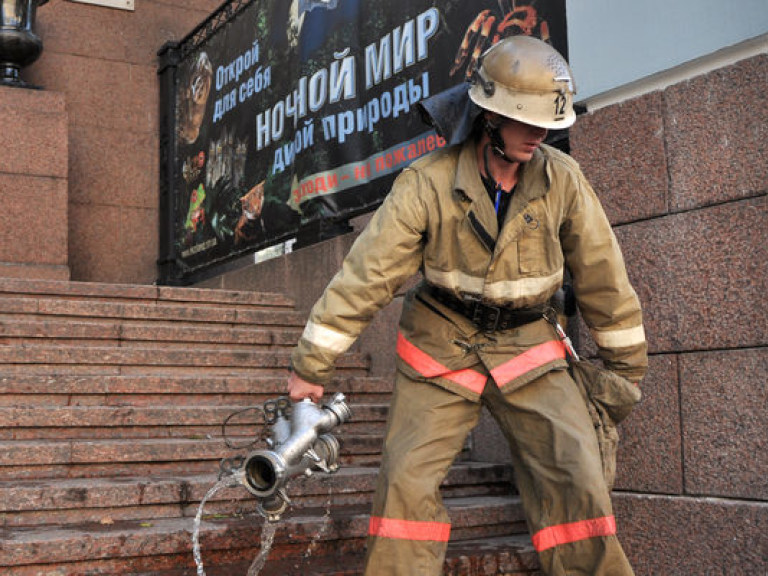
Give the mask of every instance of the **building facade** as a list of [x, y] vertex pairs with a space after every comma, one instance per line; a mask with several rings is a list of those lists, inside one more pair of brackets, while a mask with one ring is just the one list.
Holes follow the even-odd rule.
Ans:
[[[568, 2], [572, 64], [586, 109], [570, 132], [571, 151], [596, 189], [616, 230], [633, 282], [643, 303], [651, 356], [643, 403], [624, 425], [615, 500], [627, 550], [639, 574], [758, 574], [768, 572], [768, 435], [768, 310], [766, 284], [768, 212], [768, 31], [759, 1], [687, 3], [698, 11], [689, 24], [646, 2], [642, 15], [619, 11], [607, 0], [589, 11]], [[216, 0], [143, 0], [129, 11], [59, 0], [52, 0], [38, 11], [38, 29], [46, 47], [41, 58], [24, 73], [42, 91], [0, 87], [0, 144], [4, 151], [0, 187], [7, 213], [0, 239], [0, 272], [3, 276], [96, 282], [150, 284], [157, 279], [159, 153], [157, 51], [166, 41], [182, 38], [220, 4]], [[351, 234], [256, 265], [241, 267], [200, 284], [207, 287], [283, 291], [307, 309], [338, 267], [355, 234]], [[395, 301], [361, 338], [357, 349], [371, 354], [374, 372], [390, 374], [399, 301]], [[473, 450], [481, 457], [504, 458], [486, 449], [492, 429], [475, 434]], [[663, 50], [650, 49], [649, 32], [659, 31]], [[622, 63], [612, 72], [609, 53]], [[581, 345], [590, 351], [586, 332]]]

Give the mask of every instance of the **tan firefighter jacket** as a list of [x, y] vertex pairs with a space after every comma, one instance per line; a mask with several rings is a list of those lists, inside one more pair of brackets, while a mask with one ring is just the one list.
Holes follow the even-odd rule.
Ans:
[[[390, 302], [406, 279], [420, 271], [425, 281], [457, 296], [473, 295], [492, 305], [520, 308], [546, 304], [563, 282], [564, 266], [570, 269], [578, 306], [608, 368], [637, 383], [647, 368], [646, 344], [638, 297], [630, 285], [617, 241], [598, 199], [573, 159], [545, 144], [524, 164], [501, 231], [478, 169], [474, 140], [465, 144], [441, 150], [415, 162], [398, 176], [389, 195], [352, 247], [341, 268], [314, 307], [292, 359], [293, 370], [305, 380], [326, 386], [331, 381], [335, 359], [350, 347], [378, 310]], [[432, 382], [476, 401], [490, 373], [503, 391], [523, 385], [546, 371], [566, 366], [565, 353], [551, 326], [544, 319], [512, 330], [484, 334], [464, 316], [438, 303], [426, 293], [423, 283], [410, 291], [405, 299], [397, 345], [398, 368], [413, 378]]]

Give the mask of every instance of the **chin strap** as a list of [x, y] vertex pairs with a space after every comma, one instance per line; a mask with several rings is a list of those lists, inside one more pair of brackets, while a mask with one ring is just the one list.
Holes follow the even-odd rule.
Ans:
[[[484, 117], [484, 128], [490, 139], [490, 145], [494, 154], [498, 157], [509, 163], [513, 163], [515, 162], [504, 153], [505, 145], [503, 138], [501, 135], [499, 125], [493, 123], [486, 117]], [[487, 169], [487, 159], [486, 161], [486, 171]]]

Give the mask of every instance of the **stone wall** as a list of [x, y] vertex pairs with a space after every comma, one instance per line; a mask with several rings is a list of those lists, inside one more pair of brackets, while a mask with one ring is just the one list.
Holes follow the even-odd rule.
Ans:
[[[768, 574], [768, 307], [766, 300], [768, 169], [768, 55], [762, 55], [644, 96], [582, 116], [570, 134], [573, 153], [597, 191], [616, 230], [634, 284], [643, 303], [651, 355], [649, 375], [643, 383], [644, 401], [623, 427], [616, 498], [620, 529], [638, 574]], [[46, 45], [42, 56], [23, 76], [46, 91], [0, 88], [0, 146], [5, 152], [0, 176], [5, 221], [0, 236], [0, 275], [112, 282], [153, 283], [158, 240], [158, 111], [157, 50], [167, 41], [181, 39], [221, 3], [217, 0], [141, 0], [131, 12], [52, 0], [38, 11], [38, 30]], [[207, 281], [204, 286], [283, 291], [307, 310], [338, 268], [354, 237], [354, 233]], [[398, 296], [363, 334], [355, 348], [371, 355], [373, 374], [392, 375], [396, 326], [402, 299]], [[493, 427], [486, 419], [473, 438], [473, 455], [481, 457], [483, 447], [496, 445]], [[358, 232], [368, 218], [354, 222]], [[587, 335], [580, 339], [590, 349]]]
[[[623, 426], [615, 500], [623, 541], [639, 575], [768, 574], [768, 347], [768, 308], [766, 294], [768, 171], [768, 102], [764, 88], [768, 80], [768, 56], [762, 55], [639, 98], [581, 116], [571, 133], [572, 152], [598, 193], [613, 224], [643, 306], [651, 356], [649, 373], [643, 384], [644, 400]], [[355, 235], [350, 235], [209, 281], [210, 287], [284, 290], [308, 309], [340, 264]], [[356, 348], [371, 354], [377, 374], [392, 374], [394, 338], [401, 299], [397, 298], [362, 336]], [[493, 424], [486, 417], [473, 437], [473, 456], [504, 458], [503, 442]], [[579, 335], [587, 353], [595, 352], [582, 326]]]
[[0, 148], [2, 155], [0, 166], [0, 197], [2, 201], [3, 224], [0, 228], [0, 276], [26, 278], [30, 277], [58, 280], [68, 280], [67, 179], [67, 115], [64, 96], [59, 93], [0, 86]]
[[768, 101], [764, 88], [768, 79], [768, 56], [763, 55], [581, 118], [571, 135], [573, 151], [602, 200], [624, 251], [631, 278], [642, 301], [651, 356], [649, 373], [643, 384], [644, 401], [624, 426], [617, 486], [621, 529], [627, 534], [628, 550], [640, 574], [755, 574], [768, 572], [768, 458], [768, 329], [766, 289], [768, 174]]
[[56, 205], [60, 220], [67, 223], [68, 261], [73, 280], [142, 283], [155, 282], [158, 251], [158, 103], [157, 52], [166, 41], [181, 39], [220, 4], [220, 0], [144, 0], [135, 3], [135, 11], [123, 11], [61, 0], [52, 0], [38, 10], [37, 29], [44, 42], [44, 51], [39, 60], [22, 74], [27, 80], [61, 96], [67, 112], [66, 136], [69, 146], [56, 164], [64, 168], [68, 183], [68, 203]]

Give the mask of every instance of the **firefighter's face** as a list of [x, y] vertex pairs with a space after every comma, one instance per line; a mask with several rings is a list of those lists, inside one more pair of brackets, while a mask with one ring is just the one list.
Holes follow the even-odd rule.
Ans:
[[516, 162], [527, 162], [531, 160], [535, 151], [547, 136], [548, 130], [544, 128], [531, 125], [495, 114], [489, 119], [498, 126], [505, 145], [504, 151], [508, 158]]

